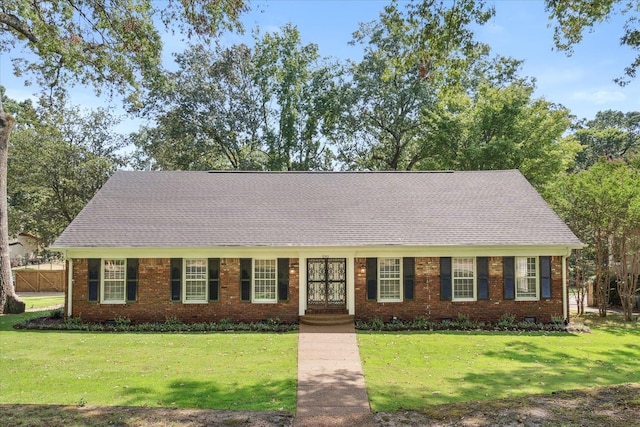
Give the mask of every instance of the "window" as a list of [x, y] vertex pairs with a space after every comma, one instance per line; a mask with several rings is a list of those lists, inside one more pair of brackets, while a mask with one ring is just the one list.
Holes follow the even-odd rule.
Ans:
[[184, 259], [184, 302], [207, 302], [207, 259]]
[[515, 257], [515, 264], [516, 294], [516, 299], [538, 299], [537, 272], [537, 257]]
[[126, 296], [126, 259], [103, 259], [102, 262], [102, 303], [124, 303]]
[[396, 302], [401, 301], [402, 277], [401, 264], [402, 266], [402, 258], [380, 258], [378, 261], [378, 301], [387, 302]]
[[277, 259], [254, 259], [253, 302], [277, 302]]
[[472, 301], [476, 299], [475, 286], [475, 265], [473, 256], [468, 258], [452, 258], [452, 273], [453, 301]]

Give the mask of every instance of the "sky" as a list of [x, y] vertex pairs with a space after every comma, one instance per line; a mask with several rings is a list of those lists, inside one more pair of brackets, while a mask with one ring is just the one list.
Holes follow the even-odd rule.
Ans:
[[[534, 97], [566, 106], [577, 118], [593, 118], [597, 112], [609, 109], [626, 112], [640, 110], [640, 76], [623, 88], [614, 83], [613, 79], [623, 75], [624, 67], [630, 64], [635, 57], [635, 53], [627, 47], [620, 46], [619, 41], [623, 31], [624, 17], [616, 16], [609, 22], [598, 25], [592, 33], [588, 33], [570, 56], [554, 50], [552, 28], [542, 0], [496, 0], [487, 2], [495, 6], [496, 16], [485, 25], [476, 29], [476, 39], [491, 45], [492, 53], [524, 60], [520, 75], [535, 78], [537, 87]], [[251, 2], [252, 10], [242, 18], [247, 32], [246, 36], [230, 35], [222, 37], [222, 44], [250, 42], [252, 29], [259, 25], [261, 32], [274, 31], [288, 23], [297, 25], [304, 43], [316, 43], [322, 56], [359, 61], [362, 56], [362, 47], [349, 45], [353, 32], [358, 29], [360, 23], [376, 20], [388, 1], [374, 0], [255, 0]], [[37, 88], [24, 86], [23, 80], [13, 77], [9, 55], [3, 52], [0, 56], [0, 84], [6, 87], [8, 97], [19, 100], [32, 97]], [[78, 87], [72, 90], [72, 102], [89, 107], [109, 105], [109, 99], [96, 97], [92, 89]], [[179, 39], [165, 36], [164, 62], [171, 68], [172, 52], [180, 52], [185, 46]], [[135, 131], [140, 125], [140, 120], [124, 120], [117, 130], [124, 133]], [[119, 101], [115, 99], [112, 103], [118, 110]]]

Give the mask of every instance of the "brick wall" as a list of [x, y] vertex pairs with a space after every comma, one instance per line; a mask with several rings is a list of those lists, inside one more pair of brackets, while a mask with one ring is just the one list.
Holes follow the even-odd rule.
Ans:
[[285, 302], [262, 304], [240, 301], [240, 260], [236, 258], [221, 258], [220, 263], [220, 279], [219, 300], [205, 303], [187, 304], [170, 300], [170, 258], [161, 258], [157, 259], [139, 259], [138, 297], [137, 301], [124, 304], [102, 304], [88, 301], [88, 263], [86, 259], [73, 259], [73, 317], [79, 317], [84, 321], [104, 321], [124, 317], [128, 318], [135, 322], [163, 322], [168, 318], [176, 317], [186, 323], [216, 321], [223, 319], [232, 319], [236, 321], [256, 321], [278, 318], [283, 321], [294, 322], [298, 320], [299, 279], [298, 259], [290, 259], [289, 280], [289, 300]]
[[[278, 318], [287, 322], [298, 321], [299, 279], [299, 263], [297, 258], [289, 260], [289, 301], [272, 304], [258, 304], [240, 301], [240, 260], [236, 258], [221, 258], [220, 263], [220, 301], [197, 304], [186, 304], [170, 301], [170, 258], [155, 259], [139, 259], [138, 301], [124, 304], [103, 304], [88, 301], [87, 270], [88, 264], [86, 259], [73, 259], [73, 316], [88, 321], [103, 321], [125, 316], [135, 322], [163, 322], [170, 317], [176, 317], [185, 322], [217, 321], [223, 319], [231, 319], [235, 321], [255, 321]], [[526, 316], [534, 316], [538, 322], [550, 322], [553, 316], [561, 317], [563, 313], [562, 300], [562, 257], [552, 257], [552, 299], [535, 301], [503, 300], [503, 269], [501, 256], [489, 258], [489, 300], [468, 302], [440, 301], [440, 266], [438, 257], [417, 257], [415, 261], [415, 284], [414, 299], [400, 303], [369, 301], [366, 297], [366, 258], [355, 258], [355, 319], [370, 320], [377, 317], [386, 321], [395, 316], [401, 319], [410, 319], [421, 316], [434, 320], [446, 318], [457, 318], [460, 314], [468, 316], [471, 320], [495, 322], [506, 313], [514, 315], [519, 322]]]
[[518, 322], [529, 316], [535, 317], [538, 322], [550, 322], [553, 316], [562, 317], [563, 312], [562, 299], [562, 257], [552, 257], [552, 298], [535, 301], [503, 300], [503, 266], [501, 257], [493, 257], [489, 259], [489, 299], [467, 302], [442, 301], [440, 295], [440, 269], [439, 258], [433, 257], [415, 258], [415, 290], [414, 299], [410, 301], [381, 303], [367, 300], [366, 289], [366, 258], [355, 258], [355, 318], [363, 320], [371, 320], [377, 317], [385, 321], [395, 317], [402, 319], [412, 319], [420, 315], [431, 320], [440, 320], [446, 318], [454, 319], [463, 314], [476, 321], [496, 322], [505, 314], [513, 314]]

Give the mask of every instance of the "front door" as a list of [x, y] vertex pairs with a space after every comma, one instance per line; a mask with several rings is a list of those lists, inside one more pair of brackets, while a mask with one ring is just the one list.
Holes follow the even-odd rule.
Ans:
[[321, 308], [342, 309], [346, 308], [346, 258], [315, 258], [307, 260], [307, 302], [308, 308]]

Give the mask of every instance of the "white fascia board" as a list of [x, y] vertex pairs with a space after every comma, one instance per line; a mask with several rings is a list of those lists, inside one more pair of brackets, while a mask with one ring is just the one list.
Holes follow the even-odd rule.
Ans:
[[452, 257], [478, 256], [569, 256], [573, 246], [548, 245], [481, 246], [390, 246], [346, 247], [266, 247], [228, 247], [184, 248], [169, 247], [165, 248], [134, 248], [130, 247], [122, 248], [111, 247], [69, 248], [65, 250], [66, 258], [191, 258], [249, 258], [266, 257], [280, 258], [287, 257], [291, 258], [358, 257]]

